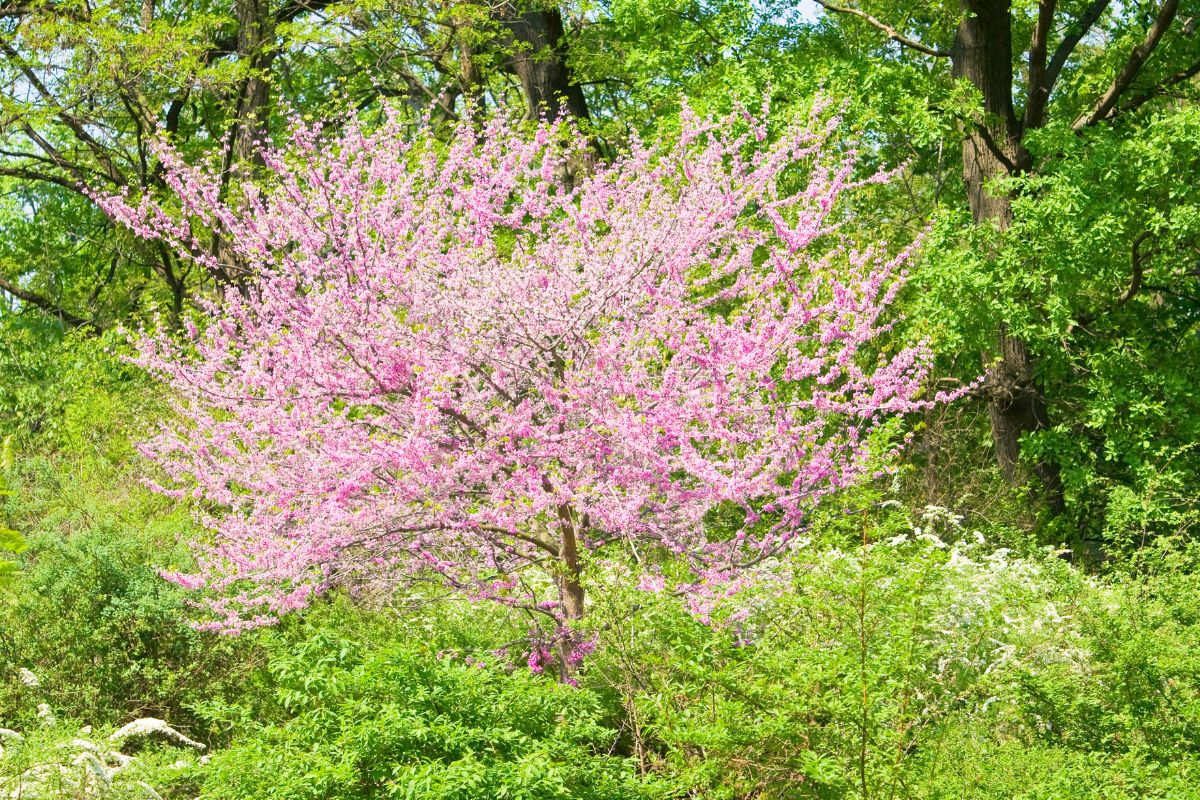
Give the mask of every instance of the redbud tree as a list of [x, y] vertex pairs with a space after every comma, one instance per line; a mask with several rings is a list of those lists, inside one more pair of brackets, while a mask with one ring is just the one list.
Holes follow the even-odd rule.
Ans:
[[[793, 125], [768, 143], [763, 120], [743, 114], [710, 122], [688, 113], [670, 144], [633, 143], [625, 156], [580, 175], [581, 140], [559, 124], [522, 135], [504, 118], [461, 125], [447, 142], [427, 130], [413, 135], [396, 117], [372, 131], [353, 124], [335, 138], [298, 122], [285, 146], [265, 152], [265, 179], [224, 200], [220, 175], [187, 165], [166, 146], [159, 151], [177, 208], [115, 196], [104, 207], [142, 237], [159, 240], [207, 268], [217, 268], [208, 237], [217, 230], [248, 276], [248, 288], [205, 306], [206, 319], [178, 334], [142, 334], [135, 360], [167, 384], [179, 412], [143, 449], [163, 469], [162, 491], [195, 498], [214, 540], [198, 548], [196, 573], [168, 575], [186, 588], [205, 589], [208, 628], [235, 631], [270, 622], [331, 586], [376, 578], [430, 581], [469, 596], [544, 613], [562, 629], [585, 614], [588, 564], [623, 547], [690, 566], [694, 590], [727, 585], [794, 545], [815, 502], [872, 471], [872, 435], [890, 416], [926, 405], [920, 392], [932, 357], [925, 346], [879, 348], [909, 250], [891, 254], [884, 244], [857, 249], [837, 234], [838, 197], [855, 186], [853, 154], [835, 148], [836, 119]], [[718, 536], [709, 523], [715, 509], [737, 522]]]

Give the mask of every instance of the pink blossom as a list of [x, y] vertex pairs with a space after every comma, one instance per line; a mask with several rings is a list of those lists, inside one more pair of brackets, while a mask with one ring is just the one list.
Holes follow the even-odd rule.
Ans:
[[[448, 143], [425, 130], [412, 137], [397, 115], [373, 132], [353, 125], [337, 139], [298, 123], [287, 147], [264, 153], [268, 180], [233, 201], [223, 201], [220, 176], [189, 166], [165, 144], [157, 150], [185, 217], [122, 195], [102, 199], [103, 207], [141, 236], [160, 240], [207, 268], [217, 268], [205, 229], [218, 229], [251, 282], [205, 308], [207, 324], [184, 327], [182, 343], [166, 334], [142, 334], [136, 361], [170, 386], [177, 414], [142, 450], [162, 468], [164, 492], [195, 491], [215, 543], [197, 547], [198, 574], [169, 576], [183, 586], [206, 589], [207, 628], [234, 631], [268, 623], [339, 582], [433, 577], [468, 596], [532, 610], [560, 622], [579, 615], [590, 550], [626, 543], [688, 560], [708, 587], [736, 581], [739, 565], [766, 560], [792, 546], [814, 502], [872, 472], [870, 435], [885, 419], [949, 397], [920, 399], [932, 356], [927, 346], [877, 348], [912, 249], [856, 248], [838, 236], [837, 198], [855, 187], [853, 155], [838, 155], [830, 143], [838, 122], [792, 126], [776, 142], [759, 144], [766, 120], [701, 120], [688, 112], [676, 144], [632, 143], [628, 154], [565, 188], [562, 182], [586, 144], [557, 125], [523, 138], [502, 118], [461, 126]], [[708, 537], [703, 520], [716, 505], [741, 507], [748, 523], [734, 537]], [[553, 581], [521, 578], [556, 561]], [[649, 576], [643, 586], [659, 591], [662, 578]], [[546, 663], [536, 650], [529, 668]]]

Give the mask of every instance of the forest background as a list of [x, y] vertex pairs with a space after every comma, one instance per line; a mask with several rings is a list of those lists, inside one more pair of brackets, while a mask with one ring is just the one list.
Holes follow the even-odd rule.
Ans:
[[[959, 2], [454, 2], [18, 2], [0, 2], [0, 477], [0, 791], [22, 796], [274, 798], [477, 797], [1193, 797], [1200, 793], [1200, 586], [1195, 539], [1200, 481], [1200, 210], [1199, 3], [966, 0]], [[255, 142], [282, 139], [289, 117], [379, 125], [385, 104], [448, 130], [471, 102], [483, 111], [572, 118], [603, 162], [638, 137], [668, 140], [679, 132], [683, 98], [702, 116], [761, 106], [764, 96], [780, 120], [833, 97], [866, 175], [897, 167], [895, 179], [854, 195], [842, 232], [863, 241], [925, 239], [897, 305], [903, 338], [930, 340], [940, 389], [986, 378], [963, 399], [903, 418], [911, 442], [886, 476], [832, 497], [809, 522], [811, 543], [789, 562], [789, 592], [742, 598], [726, 624], [703, 624], [674, 597], [617, 585], [598, 595], [587, 621], [598, 645], [570, 686], [522, 668], [531, 623], [520, 615], [404, 593], [330, 597], [275, 627], [232, 638], [194, 631], [188, 593], [157, 575], [189, 562], [188, 540], [203, 535], [187, 506], [142, 487], [153, 471], [135, 448], [169, 412], [161, 387], [117, 355], [137, 324], [178, 325], [238, 277], [199, 266], [111, 221], [90, 191], [173, 197], [153, 142], [164, 136], [190, 161], [211, 163], [231, 184], [254, 181], [263, 164]], [[120, 726], [147, 717], [164, 720], [196, 746], [165, 738], [128, 756]]]

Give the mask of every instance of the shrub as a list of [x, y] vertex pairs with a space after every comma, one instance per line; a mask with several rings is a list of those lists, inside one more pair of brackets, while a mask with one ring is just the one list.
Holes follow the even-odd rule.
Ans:
[[325, 630], [278, 653], [270, 665], [285, 720], [257, 727], [232, 747], [216, 755], [206, 771], [202, 797], [208, 800], [341, 799], [386, 797], [455, 798], [571, 798], [581, 800], [656, 797], [653, 784], [638, 782], [632, 761], [612, 754], [617, 734], [603, 723], [604, 714], [596, 695], [517, 670], [511, 673], [459, 659], [431, 657], [427, 649], [412, 641], [388, 644], [376, 650]]

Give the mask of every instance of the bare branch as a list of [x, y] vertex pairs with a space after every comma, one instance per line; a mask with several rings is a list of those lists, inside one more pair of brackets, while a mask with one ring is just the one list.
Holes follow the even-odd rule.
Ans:
[[905, 36], [891, 26], [867, 13], [855, 8], [834, 5], [826, 0], [815, 0], [819, 5], [831, 12], [851, 15], [859, 18], [887, 34], [888, 38], [904, 46], [930, 56], [942, 58], [947, 58], [951, 56], [950, 51], [930, 47]]
[[1045, 110], [1049, 96], [1049, 85], [1047, 81], [1047, 66], [1048, 40], [1058, 0], [1040, 0], [1038, 19], [1033, 32], [1030, 46], [1028, 68], [1028, 92], [1023, 126], [1026, 130], [1038, 127], [1043, 123]]
[[1118, 100], [1129, 87], [1146, 61], [1157, 47], [1163, 35], [1170, 26], [1178, 11], [1179, 0], [1165, 0], [1143, 41], [1133, 50], [1124, 66], [1090, 112], [1079, 117], [1072, 126], [1077, 130], [1094, 124], [1108, 117], [1115, 107]]
[[1052, 90], [1064, 66], [1077, 45], [1101, 17], [1110, 4], [1110, 0], [1095, 0], [1074, 24], [1056, 49], [1048, 65], [1044, 81], [1048, 95]]
[[972, 120], [971, 123], [977, 130], [984, 143], [992, 154], [1006, 169], [1011, 174], [1015, 174], [1021, 171], [1016, 163], [1008, 156], [1000, 145], [995, 139], [991, 131], [986, 124]]

